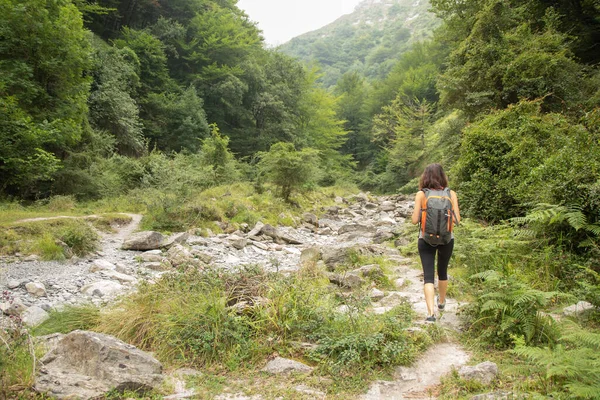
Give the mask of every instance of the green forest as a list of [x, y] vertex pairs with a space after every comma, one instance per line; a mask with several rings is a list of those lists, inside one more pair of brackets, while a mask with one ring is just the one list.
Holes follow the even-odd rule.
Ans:
[[[535, 398], [600, 399], [600, 39], [600, 3], [596, 0], [430, 0], [430, 10], [440, 21], [427, 20], [432, 32], [409, 42], [410, 32], [395, 23], [382, 35], [363, 34], [332, 64], [307, 63], [266, 45], [257, 25], [237, 5], [237, 0], [0, 0], [0, 211], [13, 212], [59, 200], [117, 211], [144, 211], [144, 228], [167, 232], [180, 231], [221, 219], [246, 224], [257, 223], [259, 212], [236, 203], [210, 204], [222, 186], [244, 198], [275, 195], [269, 214], [275, 222], [288, 207], [298, 213], [339, 190], [412, 195], [418, 190], [418, 178], [426, 165], [439, 161], [445, 168], [466, 220], [458, 230], [450, 295], [470, 300], [463, 317], [469, 328], [461, 340], [519, 371], [506, 374], [496, 388], [510, 388]], [[547, 316], [553, 307], [583, 300], [595, 307], [583, 317], [560, 324]], [[464, 398], [483, 389], [455, 379], [442, 382], [441, 397]], [[15, 232], [0, 229], [0, 254], [17, 252]], [[358, 371], [362, 365], [340, 374], [352, 382], [337, 389], [357, 392]], [[312, 279], [303, 277], [289, 286], [300, 293]], [[340, 79], [323, 82], [323, 72], [334, 68]], [[416, 255], [416, 243], [401, 248], [406, 256]], [[368, 372], [386, 370], [373, 357]], [[368, 55], [360, 40], [379, 51]], [[322, 42], [323, 53], [340, 45]], [[352, 54], [363, 64], [352, 67]]]

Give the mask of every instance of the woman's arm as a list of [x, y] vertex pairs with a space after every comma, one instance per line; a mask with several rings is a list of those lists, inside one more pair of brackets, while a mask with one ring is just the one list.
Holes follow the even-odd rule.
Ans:
[[420, 222], [421, 218], [421, 208], [422, 202], [424, 195], [425, 195], [423, 191], [420, 191], [416, 194], [415, 199], [415, 204], [412, 216], [412, 223], [416, 225]]
[[455, 212], [456, 219], [455, 223], [457, 224], [460, 223], [461, 218], [460, 213], [457, 196], [455, 192], [453, 191], [451, 191], [451, 198], [453, 206], [454, 214]]

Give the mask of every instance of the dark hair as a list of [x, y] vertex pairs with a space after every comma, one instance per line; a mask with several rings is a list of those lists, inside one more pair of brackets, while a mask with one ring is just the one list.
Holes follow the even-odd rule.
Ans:
[[424, 171], [420, 178], [419, 183], [419, 191], [425, 188], [430, 189], [442, 189], [448, 187], [448, 179], [442, 167], [439, 163], [435, 163], [427, 166]]

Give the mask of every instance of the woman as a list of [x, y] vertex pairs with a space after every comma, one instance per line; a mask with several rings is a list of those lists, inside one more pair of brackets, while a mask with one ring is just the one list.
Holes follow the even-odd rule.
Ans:
[[[454, 246], [454, 238], [452, 234], [452, 238], [448, 244], [433, 246], [427, 243], [422, 237], [423, 233], [420, 231], [418, 243], [418, 248], [424, 275], [424, 291], [427, 308], [427, 322], [435, 322], [434, 300], [435, 296], [434, 279], [434, 268], [436, 252], [438, 259], [437, 265], [438, 275], [438, 283], [439, 295], [437, 301], [437, 308], [442, 311], [445, 307], [448, 282], [447, 270]], [[418, 224], [421, 220], [426, 197], [424, 189], [437, 190], [443, 190], [448, 187], [448, 180], [441, 165], [436, 163], [428, 165], [420, 178], [419, 185], [419, 191], [416, 195], [415, 200], [415, 205], [412, 217], [412, 224]], [[457, 197], [455, 191], [450, 191], [451, 201], [454, 213], [454, 224], [460, 223], [460, 215]]]

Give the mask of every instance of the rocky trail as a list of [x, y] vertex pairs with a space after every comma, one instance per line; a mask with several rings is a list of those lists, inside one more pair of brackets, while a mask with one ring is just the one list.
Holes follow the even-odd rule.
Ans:
[[[136, 232], [143, 216], [131, 214], [132, 222], [119, 228], [112, 234], [102, 234], [100, 251], [85, 258], [62, 262], [45, 262], [29, 257], [14, 260], [0, 259], [0, 290], [9, 292], [13, 301], [0, 304], [5, 314], [20, 314], [27, 325], [36, 325], [48, 317], [47, 311], [71, 305], [91, 303], [101, 306], [132, 290], [140, 280], [155, 279], [180, 264], [214, 265], [223, 268], [231, 268], [243, 264], [258, 264], [269, 270], [285, 271], [297, 269], [302, 263], [312, 259], [331, 267], [346, 260], [349, 248], [362, 254], [385, 257], [395, 265], [393, 272], [397, 290], [383, 292], [373, 287], [371, 312], [384, 313], [407, 298], [419, 316], [425, 317], [425, 303], [422, 291], [422, 274], [415, 261], [402, 256], [397, 249], [383, 243], [394, 237], [412, 211], [413, 203], [402, 196], [370, 197], [362, 193], [350, 199], [336, 198], [338, 205], [322, 210], [321, 217], [306, 212], [297, 228], [274, 227], [260, 223], [253, 227], [245, 226], [236, 231], [222, 223], [223, 234], [215, 235], [207, 230], [200, 236], [188, 233], [179, 233], [167, 238], [155, 232]], [[426, 399], [435, 398], [433, 389], [443, 375], [466, 364], [470, 356], [456, 343], [439, 343], [431, 347], [412, 367], [400, 367], [394, 372], [394, 381], [377, 381], [361, 399]], [[459, 327], [456, 312], [460, 304], [448, 298], [446, 309], [437, 322], [449, 332], [450, 339]], [[360, 274], [373, 266], [363, 266], [342, 277], [329, 277], [332, 282], [340, 278], [347, 287], [364, 283]], [[173, 398], [194, 397], [193, 392], [186, 388], [181, 379], [175, 379]], [[324, 393], [315, 392], [310, 398], [327, 398]], [[240, 394], [237, 398], [247, 398]]]

